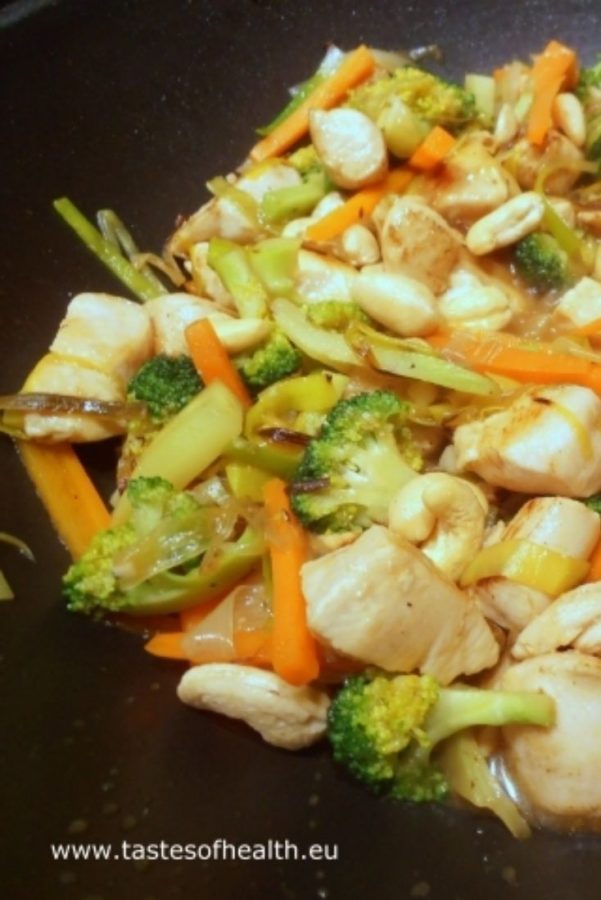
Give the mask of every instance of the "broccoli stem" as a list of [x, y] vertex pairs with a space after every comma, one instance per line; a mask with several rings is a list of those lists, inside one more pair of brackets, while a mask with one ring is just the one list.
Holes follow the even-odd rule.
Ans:
[[251, 264], [256, 274], [267, 290], [273, 296], [288, 296], [294, 289], [298, 258], [298, 254], [301, 244], [298, 240], [282, 238], [274, 238], [264, 240], [255, 245], [249, 252]]
[[295, 111], [304, 101], [325, 79], [326, 75], [322, 71], [318, 70], [308, 79], [298, 85], [293, 96], [281, 111], [275, 116], [273, 120], [266, 125], [256, 129], [256, 133], [263, 137], [268, 135], [273, 131]]
[[501, 726], [510, 723], [549, 726], [554, 722], [554, 701], [545, 695], [528, 692], [515, 692], [489, 691], [472, 688], [450, 688], [441, 690], [438, 698], [425, 723], [425, 732], [432, 746], [459, 731], [477, 725]]
[[263, 285], [255, 274], [251, 266], [248, 254], [245, 248], [231, 241], [221, 238], [215, 237], [210, 240], [207, 260], [208, 264], [219, 276], [233, 297], [240, 316], [245, 317], [264, 317], [267, 312], [267, 293]]
[[308, 214], [326, 194], [328, 186], [327, 179], [323, 173], [317, 172], [309, 176], [306, 181], [302, 184], [270, 191], [265, 194], [260, 204], [260, 216], [267, 224], [272, 225]]
[[167, 293], [166, 289], [159, 285], [154, 278], [152, 280], [138, 270], [128, 261], [114, 244], [104, 238], [100, 232], [77, 208], [68, 198], [64, 197], [53, 201], [54, 208], [88, 248], [124, 285], [139, 299], [143, 301], [149, 300]]

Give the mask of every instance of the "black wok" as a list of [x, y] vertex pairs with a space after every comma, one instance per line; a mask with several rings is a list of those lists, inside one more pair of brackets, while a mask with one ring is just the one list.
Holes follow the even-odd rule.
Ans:
[[[514, 842], [497, 822], [442, 808], [408, 808], [375, 799], [334, 770], [325, 748], [289, 756], [264, 744], [241, 726], [184, 709], [173, 696], [180, 670], [144, 655], [138, 636], [64, 613], [59, 581], [67, 561], [8, 441], [0, 442], [0, 529], [17, 533], [30, 543], [38, 559], [34, 567], [2, 550], [2, 565], [14, 584], [18, 599], [0, 608], [0, 781], [1, 791], [0, 896], [16, 900], [201, 897], [222, 900], [265, 898], [377, 898], [387, 900], [426, 895], [434, 900], [516, 899], [597, 900], [601, 893], [601, 837], [538, 833], [527, 843]], [[159, 248], [177, 214], [198, 206], [207, 177], [233, 168], [250, 144], [253, 126], [268, 120], [285, 98], [285, 88], [310, 72], [328, 39], [349, 47], [362, 41], [395, 49], [437, 41], [444, 48], [448, 73], [487, 70], [513, 56], [525, 56], [555, 35], [577, 46], [589, 61], [600, 44], [601, 7], [595, 1], [461, 2], [231, 0], [65, 0], [53, 3], [35, 2], [5, 4], [0, 13], [0, 204], [2, 239], [0, 252], [1, 392], [15, 389], [48, 344], [69, 296], [84, 289], [117, 290], [117, 285], [81, 247], [52, 213], [51, 199], [67, 193], [89, 213], [109, 204], [121, 212], [145, 247]], [[316, 841], [338, 846], [338, 861], [202, 862], [56, 862], [49, 845], [61, 841], [128, 842], [212, 843], [216, 838], [249, 843], [285, 838], [304, 848]], [[114, 450], [109, 447], [85, 453], [90, 467], [108, 485]]]

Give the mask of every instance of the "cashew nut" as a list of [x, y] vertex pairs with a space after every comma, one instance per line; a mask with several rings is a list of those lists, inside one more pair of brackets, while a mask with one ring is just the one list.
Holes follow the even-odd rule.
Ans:
[[470, 482], [445, 473], [430, 473], [413, 479], [397, 492], [390, 503], [389, 512], [389, 529], [421, 547], [421, 551], [451, 579], [457, 579], [465, 567], [482, 545], [488, 503], [482, 491]]
[[294, 750], [311, 745], [323, 737], [326, 730], [326, 715], [330, 700], [324, 692], [308, 686], [299, 687], [289, 684], [273, 672], [263, 671], [254, 667], [224, 663], [211, 663], [193, 667], [184, 674], [177, 688], [178, 696], [183, 702], [196, 708], [215, 712], [243, 721], [261, 734], [265, 741], [279, 747]]
[[377, 239], [374, 235], [366, 226], [359, 224], [354, 224], [344, 231], [340, 239], [340, 255], [351, 264], [358, 267], [377, 263], [380, 258], [380, 251]]
[[351, 287], [352, 297], [368, 315], [386, 327], [403, 336], [420, 336], [432, 333], [438, 325], [438, 318], [432, 293], [424, 284], [400, 274], [383, 271], [380, 266], [364, 267], [354, 280]]
[[586, 123], [584, 111], [580, 100], [572, 93], [561, 93], [556, 96], [553, 105], [552, 112], [554, 121], [557, 126], [578, 148], [584, 145], [586, 137]]
[[310, 114], [310, 133], [315, 148], [329, 176], [337, 186], [347, 189], [357, 189], [365, 185], [381, 180], [386, 174], [388, 167], [388, 154], [381, 130], [364, 114], [351, 108], [337, 108], [329, 111], [314, 110]]
[[499, 285], [482, 283], [479, 278], [467, 269], [458, 269], [452, 273], [448, 290], [439, 299], [439, 310], [448, 324], [455, 328], [473, 328], [494, 331], [502, 329], [511, 320], [513, 313], [510, 299]]
[[476, 255], [483, 255], [516, 242], [537, 228], [541, 223], [544, 212], [544, 201], [536, 192], [527, 192], [518, 195], [509, 200], [497, 209], [477, 221], [468, 231], [466, 237], [466, 243], [469, 250]]

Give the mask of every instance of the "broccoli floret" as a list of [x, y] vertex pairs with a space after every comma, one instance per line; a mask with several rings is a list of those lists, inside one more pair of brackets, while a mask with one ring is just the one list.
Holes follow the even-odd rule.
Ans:
[[191, 359], [185, 355], [171, 357], [161, 354], [144, 363], [130, 382], [128, 388], [128, 395], [130, 399], [142, 401], [146, 403], [151, 419], [155, 422], [162, 423], [182, 409], [201, 390], [202, 382]]
[[586, 506], [601, 517], [601, 494], [597, 494], [584, 500], [584, 505]]
[[560, 288], [566, 286], [570, 280], [570, 268], [568, 255], [559, 245], [557, 241], [552, 235], [541, 232], [535, 232], [520, 240], [515, 246], [513, 256], [515, 267], [519, 275], [532, 287], [541, 292]]
[[338, 402], [328, 414], [317, 437], [310, 442], [303, 456], [295, 477], [292, 489], [292, 505], [296, 514], [306, 527], [314, 531], [342, 531], [367, 527], [374, 522], [385, 522], [390, 497], [421, 468], [422, 458], [405, 424], [409, 407], [391, 391], [378, 390]]
[[396, 70], [390, 75], [359, 87], [352, 92], [348, 101], [349, 105], [363, 112], [375, 121], [395, 100], [400, 100], [415, 115], [430, 126], [439, 125], [452, 131], [456, 131], [469, 124], [477, 121], [479, 115], [474, 95], [458, 85], [444, 81], [433, 74], [412, 66], [406, 66]]
[[307, 304], [304, 308], [308, 320], [317, 327], [335, 330], [345, 330], [354, 320], [367, 323], [371, 321], [358, 304], [353, 302], [339, 301], [333, 300]]
[[275, 331], [264, 345], [258, 348], [251, 356], [244, 358], [238, 362], [238, 367], [244, 381], [252, 391], [259, 392], [274, 383], [295, 373], [300, 367], [302, 360], [301, 355], [282, 332]]
[[[201, 506], [190, 493], [175, 490], [169, 482], [157, 477], [140, 477], [129, 481], [127, 492], [132, 512], [127, 522], [99, 532], [81, 558], [69, 568], [63, 580], [64, 593], [69, 610], [85, 613], [117, 612], [132, 615], [148, 615], [175, 612], [213, 597], [238, 580], [254, 566], [262, 554], [263, 542], [259, 535], [248, 528], [234, 544], [226, 545], [216, 562], [205, 571], [196, 563], [210, 541], [214, 521], [209, 511]], [[169, 562], [177, 548], [177, 564]]]
[[345, 766], [351, 774], [376, 791], [398, 799], [419, 802], [440, 801], [447, 796], [449, 789], [446, 779], [430, 757], [438, 744], [455, 733], [476, 725], [502, 725], [514, 723], [548, 726], [554, 721], [554, 705], [551, 699], [539, 693], [490, 691], [464, 686], [442, 688], [432, 676], [411, 675], [363, 674], [347, 680], [331, 704], [328, 715], [328, 734], [335, 760]]
[[594, 66], [581, 70], [576, 92], [583, 105], [586, 123], [586, 134], [585, 147], [587, 158], [596, 161], [601, 161], [601, 57]]

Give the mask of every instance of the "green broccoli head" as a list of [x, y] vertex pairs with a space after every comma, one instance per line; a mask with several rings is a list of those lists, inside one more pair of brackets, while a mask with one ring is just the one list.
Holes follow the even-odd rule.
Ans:
[[154, 422], [162, 423], [180, 411], [202, 389], [202, 382], [191, 359], [185, 355], [172, 357], [160, 354], [143, 364], [128, 385], [128, 398], [145, 402], [151, 418]]
[[377, 522], [386, 522], [389, 502], [393, 494], [409, 480], [422, 465], [421, 455], [406, 425], [409, 406], [391, 391], [379, 390], [339, 401], [328, 414], [317, 437], [309, 443], [297, 471], [292, 488], [292, 507], [304, 526], [317, 532], [356, 530]]
[[149, 615], [176, 612], [214, 597], [236, 582], [255, 566], [264, 550], [262, 536], [248, 527], [234, 543], [224, 545], [209, 567], [199, 566], [199, 559], [209, 545], [214, 529], [214, 517], [210, 508], [202, 507], [190, 493], [175, 490], [169, 482], [157, 477], [140, 477], [129, 481], [127, 491], [132, 513], [126, 523], [98, 532], [81, 558], [69, 568], [63, 580], [64, 592], [70, 611], [94, 614], [117, 612], [129, 615]]
[[373, 82], [362, 85], [352, 92], [348, 101], [349, 105], [363, 112], [376, 122], [390, 105], [399, 100], [417, 117], [431, 127], [439, 125], [451, 131], [458, 131], [463, 127], [477, 121], [479, 116], [474, 95], [458, 85], [447, 82], [433, 74], [409, 65], [398, 69], [391, 74]]
[[601, 517], [601, 494], [591, 496], [583, 501], [585, 506], [586, 506]]
[[343, 331], [353, 322], [357, 321], [369, 324], [371, 321], [358, 304], [353, 302], [332, 300], [306, 304], [304, 310], [308, 320], [314, 325], [321, 328]]
[[432, 676], [411, 674], [392, 676], [387, 674], [369, 673], [349, 678], [332, 702], [328, 715], [328, 734], [335, 760], [345, 766], [352, 775], [376, 791], [398, 799], [416, 802], [428, 802], [443, 800], [449, 790], [447, 781], [431, 757], [439, 743], [453, 734], [476, 725], [501, 725], [518, 722], [548, 727], [554, 720], [554, 705], [551, 699], [539, 693], [489, 691], [468, 687], [442, 688]]
[[541, 292], [565, 287], [571, 279], [571, 275], [568, 255], [559, 245], [557, 241], [552, 235], [542, 232], [534, 232], [518, 242], [514, 248], [513, 259], [516, 270], [521, 277], [532, 287]]
[[299, 369], [302, 361], [301, 355], [282, 332], [275, 330], [266, 343], [257, 349], [251, 356], [243, 358], [238, 364], [239, 371], [248, 387], [254, 392], [258, 392], [268, 387], [276, 382], [293, 374]]

